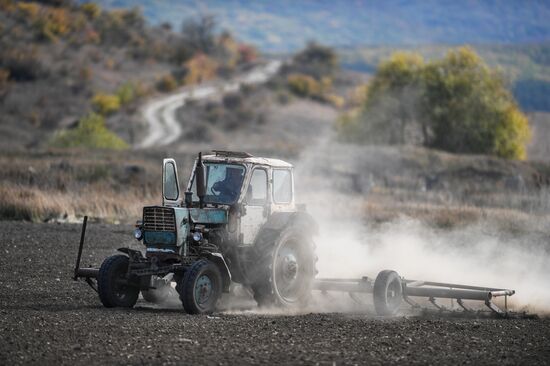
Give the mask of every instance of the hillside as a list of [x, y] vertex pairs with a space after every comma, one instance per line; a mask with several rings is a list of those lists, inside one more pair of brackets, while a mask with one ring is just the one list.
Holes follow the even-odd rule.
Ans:
[[332, 46], [395, 45], [486, 43], [519, 43], [544, 41], [550, 38], [550, 3], [538, 0], [525, 1], [517, 0], [490, 0], [454, 2], [433, 0], [412, 2], [395, 0], [389, 1], [360, 0], [352, 2], [345, 0], [296, 1], [284, 0], [274, 2], [235, 0], [228, 1], [214, 0], [198, 3], [194, 0], [170, 1], [130, 0], [100, 0], [101, 5], [111, 8], [137, 6], [141, 7], [146, 17], [154, 23], [167, 22], [178, 28], [183, 18], [202, 12], [210, 12], [218, 18], [222, 27], [231, 30], [240, 38], [270, 52], [289, 52], [300, 48], [309, 40], [317, 40]]
[[149, 24], [138, 9], [105, 10], [96, 4], [79, 4], [70, 1], [48, 2], [18, 2], [7, 0], [0, 2], [0, 145], [3, 150], [46, 146], [59, 129], [76, 127], [82, 119], [92, 112], [100, 114], [110, 129], [114, 130], [128, 143], [132, 144], [139, 117], [136, 111], [142, 100], [158, 93], [168, 92], [182, 85], [192, 84], [221, 75], [229, 76], [237, 68], [253, 60], [256, 56], [252, 48], [239, 43], [228, 33], [220, 34], [209, 29], [201, 35], [205, 50], [196, 44], [192, 30], [203, 25], [196, 20], [188, 22], [189, 32], [174, 32], [168, 28]]

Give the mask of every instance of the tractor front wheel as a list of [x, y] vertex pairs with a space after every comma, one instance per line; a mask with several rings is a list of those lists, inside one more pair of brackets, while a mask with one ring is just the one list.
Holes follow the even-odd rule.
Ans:
[[124, 255], [113, 255], [104, 260], [100, 268], [98, 278], [98, 291], [101, 302], [106, 307], [133, 307], [137, 301], [139, 293], [139, 288], [130, 284], [127, 278], [127, 274], [129, 262], [129, 258]]
[[214, 263], [205, 259], [201, 259], [193, 264], [185, 273], [183, 277], [178, 284], [177, 289], [179, 293], [183, 306], [187, 313], [192, 314], [208, 314], [214, 312], [218, 301], [222, 292], [222, 279], [220, 271]]

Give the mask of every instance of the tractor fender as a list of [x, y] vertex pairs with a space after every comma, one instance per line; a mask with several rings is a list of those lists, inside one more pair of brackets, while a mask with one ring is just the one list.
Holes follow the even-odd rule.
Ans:
[[275, 242], [285, 228], [292, 227], [298, 228], [307, 235], [313, 236], [318, 234], [318, 225], [311, 215], [305, 212], [297, 211], [299, 212], [276, 212], [271, 215], [266, 223], [261, 228], [256, 237], [254, 247], [258, 250], [263, 250], [263, 246], [266, 244]]
[[219, 269], [222, 276], [223, 292], [229, 292], [229, 289], [232, 279], [231, 273], [223, 256], [221, 253], [213, 252], [215, 253], [209, 253], [206, 258], [215, 264]]
[[298, 227], [312, 235], [317, 235], [319, 229], [317, 224], [313, 217], [306, 212], [298, 211], [296, 212], [276, 212], [271, 215], [266, 223], [262, 227], [261, 231], [268, 230], [272, 230], [280, 232], [285, 228], [291, 226]]

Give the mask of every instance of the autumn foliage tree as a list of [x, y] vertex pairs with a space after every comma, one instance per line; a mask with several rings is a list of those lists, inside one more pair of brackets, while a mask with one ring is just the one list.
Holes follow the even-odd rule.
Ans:
[[380, 64], [373, 79], [369, 84], [364, 100], [359, 110], [342, 118], [340, 126], [343, 137], [362, 142], [373, 142], [399, 144], [419, 142], [426, 146], [458, 153], [468, 153], [489, 154], [512, 159], [524, 159], [526, 155], [525, 146], [530, 136], [528, 119], [519, 109], [502, 76], [496, 71], [487, 66], [479, 56], [469, 47], [463, 47], [448, 52], [442, 59], [426, 62], [416, 54], [396, 53], [387, 61]]

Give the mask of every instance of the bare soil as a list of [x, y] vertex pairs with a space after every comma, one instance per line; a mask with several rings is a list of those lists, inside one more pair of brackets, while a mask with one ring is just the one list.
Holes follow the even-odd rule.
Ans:
[[[2, 254], [0, 258], [0, 364], [274, 364], [530, 364], [548, 364], [550, 360], [550, 319], [478, 319], [431, 317], [401, 317], [389, 319], [375, 317], [367, 313], [311, 313], [293, 316], [266, 314], [250, 311], [216, 313], [212, 316], [189, 316], [177, 307], [156, 309], [139, 302], [135, 309], [107, 309], [102, 307], [96, 294], [82, 282], [73, 282], [71, 278], [80, 227], [72, 224], [40, 224], [0, 221], [0, 239]], [[104, 257], [115, 252], [116, 248], [129, 245], [138, 247], [130, 235], [131, 227], [89, 223], [83, 265], [99, 265]]]

